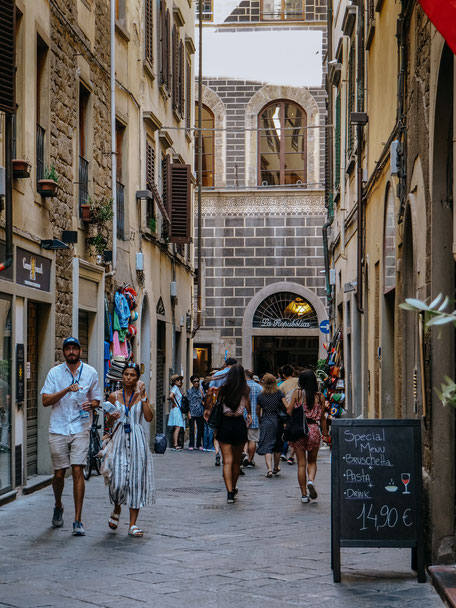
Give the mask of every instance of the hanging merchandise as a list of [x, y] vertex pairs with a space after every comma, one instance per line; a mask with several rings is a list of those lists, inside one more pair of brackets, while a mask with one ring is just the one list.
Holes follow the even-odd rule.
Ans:
[[115, 313], [117, 313], [119, 324], [121, 329], [128, 328], [129, 319], [131, 315], [129, 306], [127, 300], [123, 294], [121, 289], [118, 289], [115, 295]]
[[104, 315], [105, 313], [104, 322], [104, 334], [106, 342], [112, 342], [113, 336], [113, 322], [111, 314], [109, 310], [109, 306], [107, 297], [105, 294], [104, 301]]
[[329, 421], [333, 418], [338, 418], [344, 415], [346, 411], [343, 406], [345, 403], [345, 392], [344, 371], [342, 361], [342, 331], [340, 327], [336, 332], [331, 342], [326, 348], [328, 354], [326, 360], [322, 359], [318, 361], [316, 373], [321, 385], [321, 389], [324, 395], [326, 401], [329, 405]]

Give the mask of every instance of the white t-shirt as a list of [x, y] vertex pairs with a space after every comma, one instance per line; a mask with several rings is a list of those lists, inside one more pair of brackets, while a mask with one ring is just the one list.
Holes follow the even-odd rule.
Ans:
[[101, 401], [102, 395], [98, 380], [98, 375], [95, 369], [83, 362], [72, 376], [66, 362], [56, 366], [49, 371], [40, 394], [53, 394], [60, 391], [74, 383], [77, 382], [80, 388], [78, 392], [69, 392], [53, 405], [50, 420], [49, 432], [54, 434], [67, 435], [73, 434], [90, 429], [92, 421], [92, 412], [86, 420], [80, 419], [80, 410], [83, 402], [89, 400], [96, 400]]

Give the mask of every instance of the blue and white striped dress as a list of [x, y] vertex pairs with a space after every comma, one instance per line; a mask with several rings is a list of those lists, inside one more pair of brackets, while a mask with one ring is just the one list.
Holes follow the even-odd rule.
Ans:
[[[131, 407], [128, 418], [131, 428], [131, 433], [125, 433], [123, 422], [114, 435], [114, 440], [112, 467], [112, 475], [109, 487], [110, 498], [113, 503], [126, 505], [130, 508], [138, 509], [155, 502], [155, 492], [153, 462], [152, 456], [141, 421], [143, 414], [141, 400]], [[121, 415], [125, 416], [125, 406], [116, 400], [115, 405]]]

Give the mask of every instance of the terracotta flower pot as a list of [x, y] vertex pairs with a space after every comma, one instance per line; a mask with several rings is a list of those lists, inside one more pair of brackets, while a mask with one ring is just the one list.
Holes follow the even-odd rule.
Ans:
[[86, 204], [81, 204], [80, 207], [80, 216], [82, 221], [85, 222], [90, 222], [91, 218], [91, 214], [90, 205]]
[[26, 178], [30, 177], [30, 165], [27, 160], [17, 159], [12, 159], [13, 171], [13, 178], [16, 179]]
[[54, 180], [46, 179], [42, 179], [38, 181], [37, 190], [39, 194], [43, 197], [55, 197], [57, 190], [57, 184]]

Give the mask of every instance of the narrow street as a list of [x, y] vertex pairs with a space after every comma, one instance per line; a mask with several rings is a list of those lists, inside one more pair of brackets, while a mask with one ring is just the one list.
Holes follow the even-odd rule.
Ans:
[[239, 497], [236, 505], [227, 505], [220, 469], [215, 467], [213, 454], [198, 452], [168, 453], [154, 457], [157, 489], [157, 504], [139, 514], [139, 523], [146, 533], [142, 539], [128, 538], [126, 512], [116, 533], [107, 527], [110, 507], [102, 477], [94, 476], [87, 482], [83, 518], [87, 534], [85, 538], [71, 537], [71, 526], [73, 517], [71, 480], [67, 480], [64, 496], [64, 528], [54, 530], [50, 524], [53, 504], [51, 487], [0, 508], [0, 545], [2, 553], [2, 567], [0, 571], [0, 607], [29, 608], [51, 607], [80, 608], [88, 606], [126, 608], [145, 606], [177, 608], [229, 607], [268, 608], [295, 606], [323, 606], [361, 608], [374, 607], [431, 608], [443, 605], [429, 583], [419, 585], [410, 567], [410, 551], [395, 549], [351, 549], [342, 551], [342, 584], [333, 584], [330, 564], [329, 450], [322, 450], [318, 478], [319, 500], [308, 505], [300, 504], [295, 467], [283, 462], [280, 478], [264, 479], [265, 467], [259, 456], [256, 468], [247, 470], [239, 485]]

